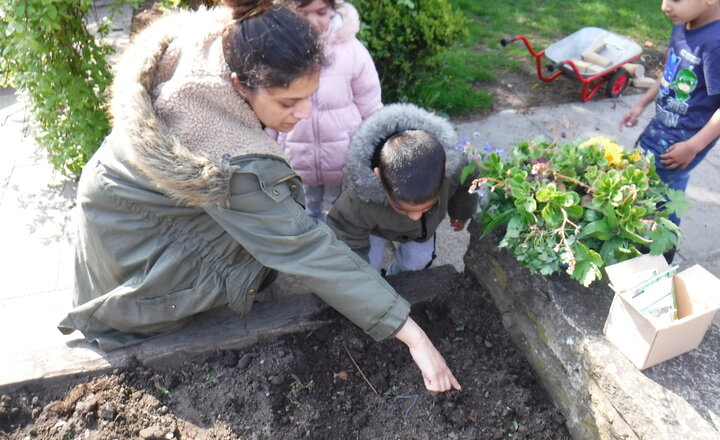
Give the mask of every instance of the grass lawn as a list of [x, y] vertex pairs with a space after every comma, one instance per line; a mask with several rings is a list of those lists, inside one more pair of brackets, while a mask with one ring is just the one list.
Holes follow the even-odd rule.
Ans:
[[466, 113], [489, 108], [491, 104], [491, 96], [482, 90], [482, 82], [492, 82], [505, 71], [523, 71], [528, 66], [534, 66], [534, 62], [524, 46], [519, 44], [501, 48], [499, 42], [502, 38], [518, 34], [526, 36], [536, 50], [540, 50], [583, 27], [597, 26], [628, 37], [642, 45], [650, 41], [654, 50], [664, 51], [673, 25], [660, 10], [661, 1], [640, 0], [633, 2], [622, 0], [517, 0], [510, 2], [495, 2], [488, 0], [449, 0], [454, 6], [462, 11], [471, 19], [467, 37], [441, 57], [440, 69], [435, 74], [418, 85], [419, 92], [426, 104], [450, 115]]

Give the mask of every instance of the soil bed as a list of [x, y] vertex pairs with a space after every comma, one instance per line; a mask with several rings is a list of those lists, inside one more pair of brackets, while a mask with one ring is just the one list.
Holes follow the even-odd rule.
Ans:
[[570, 439], [562, 418], [534, 378], [525, 358], [513, 345], [492, 302], [471, 276], [458, 275], [449, 290], [430, 302], [414, 306], [412, 314], [440, 349], [463, 386], [463, 391], [432, 395], [425, 390], [419, 372], [402, 343], [391, 339], [376, 344], [359, 329], [333, 311], [326, 312], [333, 322], [307, 334], [294, 334], [244, 349], [209, 353], [172, 368], [155, 369], [140, 365], [81, 380], [68, 380], [60, 384], [28, 387], [0, 398], [0, 439], [286, 439], [301, 438], [324, 439]]

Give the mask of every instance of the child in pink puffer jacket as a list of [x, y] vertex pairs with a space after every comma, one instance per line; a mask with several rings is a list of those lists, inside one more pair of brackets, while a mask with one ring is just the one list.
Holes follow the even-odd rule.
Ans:
[[359, 29], [360, 20], [357, 11], [351, 4], [337, 0], [284, 0], [289, 4], [295, 6], [300, 15], [304, 16], [324, 38], [325, 50], [329, 63], [321, 72], [319, 90], [312, 96], [313, 116], [309, 119], [301, 120], [291, 132], [277, 134], [277, 141], [289, 155], [292, 167], [302, 178], [305, 189], [306, 210], [313, 217], [324, 221], [326, 213], [340, 194], [343, 180], [342, 170], [345, 164], [350, 137], [358, 125], [374, 111], [382, 106], [380, 81], [372, 59], [368, 51], [355, 36]]

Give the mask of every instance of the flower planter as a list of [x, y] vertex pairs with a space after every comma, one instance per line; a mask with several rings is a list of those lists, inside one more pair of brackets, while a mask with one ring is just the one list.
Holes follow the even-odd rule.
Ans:
[[520, 264], [508, 250], [497, 247], [505, 231], [495, 230], [483, 239], [479, 223], [473, 220], [469, 227], [471, 238], [464, 260], [466, 271], [474, 276], [491, 297], [503, 317], [502, 322], [517, 346], [523, 352], [554, 403], [566, 418], [569, 431], [575, 439], [633, 439], [674, 440], [682, 438], [716, 439], [720, 433], [692, 407], [713, 406], [714, 402], [688, 402], [681, 396], [695, 393], [701, 395], [717, 376], [709, 364], [707, 368], [699, 366], [703, 359], [716, 357], [720, 337], [716, 326], [708, 337], [713, 339], [695, 351], [648, 370], [646, 375], [639, 371], [603, 336], [602, 331], [612, 299], [612, 292], [604, 280], [585, 288], [563, 273], [547, 276], [532, 273]]

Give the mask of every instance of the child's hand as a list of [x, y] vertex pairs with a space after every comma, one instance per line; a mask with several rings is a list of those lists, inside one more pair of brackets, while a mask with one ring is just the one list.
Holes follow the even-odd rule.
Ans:
[[625, 113], [625, 115], [621, 118], [619, 126], [619, 130], [622, 131], [624, 127], [632, 127], [638, 124], [638, 118], [644, 109], [643, 107], [638, 108], [637, 106], [633, 106], [629, 111]]
[[464, 220], [450, 219], [450, 225], [453, 229], [455, 231], [461, 231], [463, 230], [465, 226], [465, 222]]
[[666, 153], [660, 156], [661, 162], [669, 169], [685, 169], [695, 157], [697, 153], [695, 147], [689, 142], [685, 141], [683, 142], [679, 142], [671, 146]]

